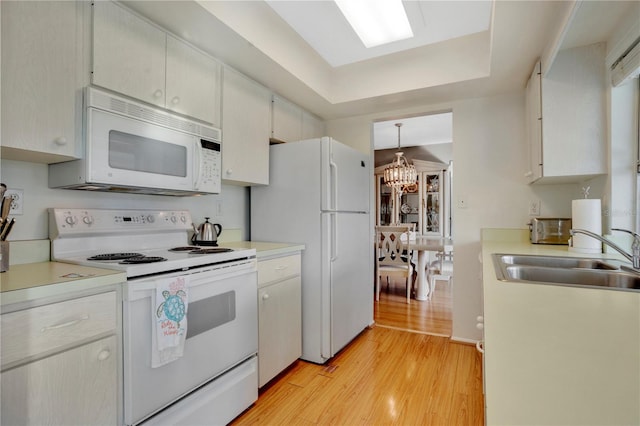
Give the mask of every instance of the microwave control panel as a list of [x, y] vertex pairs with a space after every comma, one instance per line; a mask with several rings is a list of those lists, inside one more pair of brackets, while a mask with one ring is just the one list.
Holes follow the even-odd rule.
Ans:
[[200, 161], [199, 174], [196, 180], [196, 190], [209, 193], [219, 193], [221, 189], [221, 147], [220, 143], [210, 141], [201, 139], [199, 148], [200, 150]]

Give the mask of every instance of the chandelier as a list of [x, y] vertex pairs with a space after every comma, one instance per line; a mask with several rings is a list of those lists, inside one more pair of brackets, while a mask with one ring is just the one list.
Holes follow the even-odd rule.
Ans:
[[383, 178], [386, 185], [400, 190], [411, 185], [415, 185], [417, 177], [417, 173], [414, 165], [410, 163], [403, 155], [403, 153], [400, 149], [400, 128], [403, 123], [396, 123], [395, 125], [398, 129], [398, 152], [396, 152], [394, 161], [385, 168]]

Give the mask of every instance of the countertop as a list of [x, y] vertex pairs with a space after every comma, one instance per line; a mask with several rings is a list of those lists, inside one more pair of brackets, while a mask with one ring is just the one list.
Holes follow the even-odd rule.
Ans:
[[[126, 273], [119, 271], [81, 266], [58, 262], [40, 262], [11, 265], [8, 271], [0, 273], [0, 306], [29, 301], [50, 297], [57, 297], [69, 293], [80, 291], [89, 291], [104, 286], [126, 282]], [[290, 254], [304, 250], [304, 244], [243, 241], [236, 242], [224, 242], [221, 246], [232, 248], [243, 248], [256, 249], [256, 255], [258, 260]]]
[[267, 258], [280, 256], [294, 253], [305, 249], [304, 244], [290, 243], [259, 242], [253, 241], [238, 241], [236, 242], [229, 242], [221, 243], [220, 246], [237, 249], [255, 249], [258, 261]]
[[39, 262], [34, 263], [11, 265], [9, 270], [0, 274], [1, 306], [49, 297], [58, 296], [62, 294], [95, 289], [99, 287], [121, 283], [127, 280], [124, 272], [97, 268], [87, 267], [58, 262]]
[[483, 230], [482, 247], [484, 311], [484, 363], [487, 424], [585, 424], [640, 424], [640, 311], [640, 292], [527, 283], [504, 282], [497, 280], [491, 255], [495, 253], [510, 253], [580, 257], [623, 258], [617, 254], [611, 253], [593, 255], [570, 252], [567, 246], [539, 245], [530, 244], [526, 235], [515, 230]]

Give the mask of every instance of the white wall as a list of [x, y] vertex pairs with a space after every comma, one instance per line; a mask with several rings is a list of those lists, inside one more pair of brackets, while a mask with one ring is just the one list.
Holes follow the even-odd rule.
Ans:
[[[458, 340], [478, 340], [482, 336], [476, 328], [476, 316], [482, 314], [481, 267], [478, 258], [480, 251], [480, 229], [485, 228], [525, 228], [530, 219], [528, 212], [529, 200], [542, 200], [541, 217], [571, 217], [571, 200], [580, 194], [578, 185], [528, 185], [524, 173], [527, 168], [524, 92], [487, 98], [470, 99], [444, 104], [424, 105], [410, 109], [390, 111], [384, 114], [362, 116], [327, 122], [328, 134], [365, 152], [372, 151], [372, 121], [377, 120], [445, 110], [453, 110], [453, 138], [454, 176], [453, 196], [454, 246], [453, 337]], [[462, 197], [466, 199], [467, 208], [457, 208], [457, 201]], [[592, 193], [593, 197], [601, 195]]]
[[[48, 239], [48, 217], [47, 208], [56, 207], [146, 209], [189, 210], [196, 225], [203, 222], [206, 215], [212, 222], [221, 224], [224, 229], [242, 229], [242, 238], [247, 240], [249, 227], [249, 193], [248, 188], [223, 185], [221, 194], [195, 197], [179, 197], [110, 193], [48, 188], [48, 166], [44, 164], [1, 160], [0, 178], [9, 188], [24, 189], [24, 214], [15, 216], [16, 222], [10, 236], [9, 241], [43, 239]], [[221, 214], [215, 214], [220, 203]]]

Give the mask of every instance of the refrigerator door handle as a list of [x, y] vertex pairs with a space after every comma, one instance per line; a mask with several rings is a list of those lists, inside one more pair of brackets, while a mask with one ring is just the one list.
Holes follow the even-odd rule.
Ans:
[[330, 170], [330, 209], [338, 210], [337, 201], [337, 193], [338, 187], [337, 183], [338, 179], [338, 167], [336, 163], [330, 160], [329, 164]]
[[331, 247], [330, 258], [331, 262], [336, 261], [338, 257], [337, 248], [337, 222], [336, 213], [330, 213], [330, 223], [331, 231], [330, 229]]

